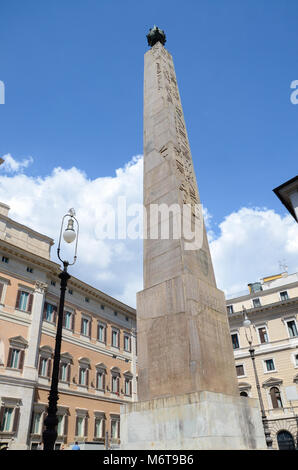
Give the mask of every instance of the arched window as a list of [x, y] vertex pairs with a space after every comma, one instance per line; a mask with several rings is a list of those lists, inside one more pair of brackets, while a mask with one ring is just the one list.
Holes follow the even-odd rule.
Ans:
[[277, 433], [277, 439], [279, 450], [295, 450], [295, 445], [294, 440], [292, 434], [287, 431], [284, 430]]
[[282, 408], [283, 406], [279, 389], [277, 388], [279, 387], [272, 387], [270, 390], [270, 394], [273, 408]]
[[240, 391], [240, 396], [248, 397], [248, 393], [244, 391], [242, 391], [241, 393]]

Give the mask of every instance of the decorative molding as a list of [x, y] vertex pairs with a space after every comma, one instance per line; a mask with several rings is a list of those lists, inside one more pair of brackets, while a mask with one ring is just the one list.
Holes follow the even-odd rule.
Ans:
[[36, 280], [35, 282], [35, 286], [34, 291], [38, 293], [44, 294], [46, 291], [48, 286], [49, 285], [44, 282]]

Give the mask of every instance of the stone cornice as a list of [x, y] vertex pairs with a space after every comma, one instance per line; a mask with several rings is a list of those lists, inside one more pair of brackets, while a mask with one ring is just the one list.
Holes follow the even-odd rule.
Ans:
[[260, 291], [237, 297], [230, 298], [226, 300], [226, 305], [230, 305], [232, 304], [239, 303], [242, 301], [248, 300], [261, 297], [274, 293], [287, 290], [291, 288], [298, 287], [298, 281], [294, 282], [292, 282], [288, 284], [286, 284], [268, 289], [263, 289], [265, 290]]

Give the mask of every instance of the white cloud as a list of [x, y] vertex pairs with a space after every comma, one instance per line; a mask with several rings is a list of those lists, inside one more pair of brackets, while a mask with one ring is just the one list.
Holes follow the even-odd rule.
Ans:
[[[33, 177], [23, 174], [24, 162], [18, 163], [15, 159], [11, 165], [16, 169], [13, 174], [0, 175], [0, 200], [11, 207], [10, 216], [20, 222], [57, 240], [59, 235], [61, 219], [70, 207], [74, 207], [80, 224], [80, 232], [77, 263], [71, 268], [71, 274], [130, 305], [135, 307], [135, 293], [142, 289], [142, 240], [98, 239], [98, 229], [104, 222], [104, 206], [109, 205], [116, 210], [118, 197], [126, 197], [127, 206], [142, 202], [142, 157], [137, 155], [123, 167], [116, 170], [115, 175], [90, 179], [80, 170], [74, 167], [69, 169], [55, 168], [51, 174], [45, 177]], [[290, 272], [298, 271], [298, 226], [290, 215], [281, 216], [272, 210], [264, 208], [242, 208], [226, 216], [218, 227], [214, 226], [212, 216], [204, 206], [205, 219], [218, 288], [230, 294], [242, 291], [247, 288], [247, 283], [256, 281], [261, 277], [279, 272], [279, 261], [285, 259]], [[52, 249], [52, 259], [56, 261], [56, 244]]]
[[4, 163], [0, 166], [0, 170], [3, 172], [10, 173], [15, 173], [20, 172], [25, 168], [26, 168], [31, 164], [33, 163], [33, 159], [34, 158], [30, 157], [24, 159], [20, 162], [15, 160], [10, 154], [7, 154], [2, 157], [4, 161]]
[[220, 234], [210, 242], [210, 247], [218, 287], [222, 289], [229, 294], [237, 293], [247, 289], [247, 284], [258, 280], [263, 277], [280, 272], [279, 262], [285, 259], [290, 272], [298, 271], [298, 225], [290, 215], [281, 216], [272, 210], [264, 208], [243, 208], [229, 215], [219, 224]]
[[[142, 160], [141, 156], [136, 156], [122, 168], [117, 169], [114, 176], [89, 179], [84, 172], [74, 167], [69, 169], [55, 168], [51, 174], [43, 178], [28, 176], [21, 172], [25, 166], [24, 161], [19, 163], [11, 157], [8, 161], [15, 170], [13, 175], [0, 175], [0, 200], [11, 207], [9, 214], [11, 218], [53, 238], [57, 244], [62, 216], [73, 206], [80, 224], [80, 231], [78, 247], [78, 259], [76, 264], [71, 268], [70, 273], [88, 283], [130, 305], [135, 306], [135, 296], [133, 291], [142, 289], [142, 240], [99, 240], [96, 228], [104, 223], [103, 216], [103, 207], [108, 204], [116, 209], [118, 198], [123, 195], [126, 199], [127, 207], [137, 201], [141, 203], [142, 197]], [[52, 249], [52, 259], [56, 262], [56, 243]], [[71, 256], [68, 250], [66, 255]]]

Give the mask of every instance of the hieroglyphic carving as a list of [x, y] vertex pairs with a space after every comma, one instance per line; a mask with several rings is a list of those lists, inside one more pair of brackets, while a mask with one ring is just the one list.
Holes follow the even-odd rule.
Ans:
[[[173, 107], [178, 148], [174, 147], [176, 173], [178, 186], [183, 204], [187, 203], [193, 205], [199, 203], [198, 193], [191, 155], [183, 113], [174, 68], [171, 56], [160, 43], [156, 43], [151, 50], [155, 60], [156, 65], [158, 89], [162, 94], [163, 98], [168, 105]], [[168, 148], [165, 146], [160, 149], [160, 154], [164, 157], [168, 156]], [[196, 212], [193, 210], [193, 214]]]

